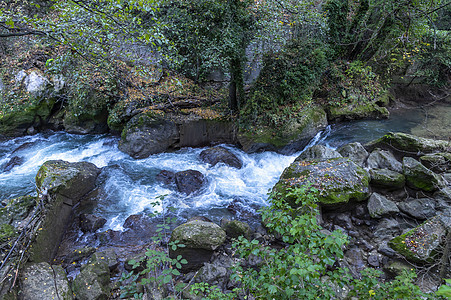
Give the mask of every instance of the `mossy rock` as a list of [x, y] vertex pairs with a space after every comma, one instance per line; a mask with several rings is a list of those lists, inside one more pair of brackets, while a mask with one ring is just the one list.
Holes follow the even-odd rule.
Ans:
[[435, 172], [444, 172], [451, 171], [451, 153], [432, 153], [434, 154], [430, 154], [423, 156], [420, 157], [420, 162], [428, 168]]
[[371, 169], [369, 172], [371, 179], [370, 184], [377, 187], [381, 187], [389, 189], [394, 189], [393, 190], [401, 188], [405, 185], [405, 177], [403, 174], [387, 169]]
[[214, 223], [198, 220], [194, 220], [187, 223], [181, 225], [175, 228], [172, 233], [170, 241], [178, 241], [186, 246], [186, 248], [190, 248], [210, 250], [215, 250], [225, 242], [226, 237], [226, 233], [221, 227]]
[[251, 131], [241, 130], [238, 135], [238, 141], [242, 146], [244, 151], [249, 152], [255, 152], [263, 150], [280, 150], [283, 152], [293, 152], [302, 149], [310, 140], [313, 137], [327, 126], [327, 117], [324, 109], [318, 106], [311, 106], [303, 109], [301, 117], [297, 118], [298, 119], [287, 120], [285, 125], [278, 129], [263, 126]]
[[180, 138], [176, 123], [169, 119], [157, 114], [154, 112], [146, 112], [135, 116], [128, 122], [121, 135], [121, 139], [119, 143], [119, 150], [124, 152], [135, 158], [145, 158], [152, 154], [160, 153], [165, 151], [172, 147], [174, 147]]
[[423, 263], [426, 262], [430, 263], [431, 262], [440, 259], [440, 255], [437, 255], [438, 251], [440, 248], [448, 231], [451, 230], [451, 211], [448, 211], [429, 220], [404, 234], [400, 235], [389, 241], [388, 245], [394, 250], [410, 261]]
[[[318, 198], [320, 204], [327, 205], [341, 205], [353, 200], [358, 201], [362, 201], [368, 198], [369, 194], [369, 174], [362, 168], [357, 165], [348, 158], [335, 158], [320, 161], [316, 160], [301, 160], [293, 162], [290, 166], [285, 169], [278, 182], [273, 189], [280, 197], [284, 197], [288, 193], [288, 189], [299, 187], [310, 184], [319, 191]], [[290, 202], [294, 207], [295, 199], [289, 199]]]
[[441, 187], [445, 186], [445, 182], [441, 177], [425, 167], [418, 161], [413, 158], [409, 157], [404, 157], [403, 162], [403, 172], [406, 178], [406, 182], [410, 187], [423, 190], [429, 192], [437, 190]]
[[9, 224], [0, 224], [0, 242], [5, 242], [10, 240], [18, 235], [16, 228]]
[[347, 120], [370, 119], [384, 119], [389, 117], [389, 112], [387, 108], [378, 106], [377, 104], [372, 102], [358, 101], [353, 101], [347, 105], [335, 106], [329, 106], [327, 110], [329, 120], [335, 121], [337, 120], [342, 121]]
[[36, 205], [37, 201], [36, 197], [32, 196], [23, 196], [8, 200], [5, 207], [0, 208], [0, 223], [9, 224], [13, 224], [15, 227], [20, 222], [26, 218], [31, 211], [34, 206]]
[[110, 289], [109, 285], [110, 277], [110, 273], [108, 265], [106, 261], [97, 261], [97, 262], [88, 264], [83, 266], [80, 272], [74, 280], [72, 285], [72, 289], [76, 298], [79, 299], [107, 299], [110, 295]]
[[107, 121], [108, 115], [106, 108], [98, 111], [86, 112], [78, 114], [70, 110], [67, 110], [64, 117], [63, 122], [64, 127], [66, 132], [70, 133], [81, 134], [95, 134], [104, 133], [108, 131]]
[[232, 221], [224, 222], [226, 223], [222, 226], [226, 232], [227, 236], [231, 237], [232, 238], [237, 238], [241, 236], [242, 236], [248, 239], [251, 237], [252, 231], [250, 227], [247, 223], [236, 220], [230, 220]]
[[11, 136], [20, 136], [24, 135], [29, 127], [43, 125], [48, 119], [55, 103], [55, 99], [49, 98], [50, 99], [32, 100], [24, 104], [19, 105], [18, 108], [12, 111], [0, 114], [0, 135]]
[[36, 183], [38, 190], [45, 190], [51, 193], [59, 194], [70, 199], [77, 200], [92, 190], [95, 186], [95, 181], [100, 171], [94, 164], [87, 162], [78, 162], [72, 163], [60, 160], [52, 160], [44, 163], [40, 168], [36, 176]]
[[412, 156], [419, 156], [423, 154], [438, 152], [450, 152], [451, 146], [450, 141], [441, 140], [437, 140], [420, 137], [404, 133], [398, 133], [389, 133], [378, 139], [370, 142], [365, 145], [366, 148], [371, 150], [377, 147], [391, 150], [395, 150], [404, 155], [409, 154]]

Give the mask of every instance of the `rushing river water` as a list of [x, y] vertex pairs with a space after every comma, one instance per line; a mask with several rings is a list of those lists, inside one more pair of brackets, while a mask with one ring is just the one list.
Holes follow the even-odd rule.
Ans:
[[[153, 155], [146, 159], [136, 160], [121, 152], [117, 148], [118, 138], [108, 135], [73, 135], [60, 132], [56, 133], [46, 133], [12, 139], [0, 143], [0, 166], [3, 166], [15, 156], [22, 162], [9, 171], [0, 173], [0, 200], [33, 193], [35, 188], [34, 178], [39, 168], [45, 161], [59, 159], [72, 162], [81, 161], [91, 162], [103, 169], [98, 179], [99, 192], [96, 198], [97, 203], [90, 211], [109, 220], [104, 229], [120, 230], [124, 221], [129, 215], [157, 210], [161, 211], [166, 206], [176, 207], [178, 216], [183, 220], [194, 215], [204, 215], [215, 221], [230, 214], [226, 207], [232, 203], [237, 203], [245, 209], [252, 211], [267, 204], [267, 193], [277, 181], [283, 170], [298, 156], [300, 152], [289, 155], [283, 155], [271, 152], [248, 154], [232, 146], [224, 145], [242, 160], [243, 168], [238, 170], [221, 164], [212, 167], [200, 160], [199, 153], [206, 148], [184, 148], [175, 152]], [[391, 119], [379, 121], [360, 121], [332, 126], [320, 133], [311, 141], [310, 145], [320, 143], [335, 148], [350, 142], [357, 141], [364, 143], [381, 136], [390, 131], [398, 131], [410, 133], [420, 122], [422, 116], [421, 111], [411, 111], [407, 113], [394, 114]], [[176, 191], [175, 187], [167, 186], [155, 180], [156, 175], [162, 170], [177, 172], [190, 169], [197, 170], [206, 175], [207, 183], [200, 192], [187, 196]], [[154, 204], [160, 195], [165, 195], [163, 203]]]

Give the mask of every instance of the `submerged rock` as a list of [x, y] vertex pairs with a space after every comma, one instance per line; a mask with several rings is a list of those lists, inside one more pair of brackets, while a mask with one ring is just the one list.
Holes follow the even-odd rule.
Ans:
[[162, 170], [157, 174], [155, 179], [167, 185], [174, 183], [175, 179], [175, 173], [167, 170]]
[[178, 191], [182, 193], [189, 194], [190, 194], [197, 191], [202, 188], [202, 187], [204, 183], [204, 176], [201, 172], [194, 170], [187, 170], [185, 171], [177, 172], [175, 175], [175, 181]]
[[219, 163], [223, 163], [227, 165], [238, 169], [242, 169], [242, 163], [238, 157], [227, 149], [223, 147], [214, 147], [202, 151], [200, 154], [200, 159], [204, 162], [208, 163], [214, 166]]
[[[281, 197], [288, 193], [288, 189], [299, 187], [310, 184], [319, 191], [318, 197], [320, 204], [331, 205], [344, 204], [351, 200], [362, 201], [366, 199], [369, 195], [369, 176], [367, 172], [348, 158], [333, 158], [320, 161], [314, 160], [296, 161], [284, 170], [278, 182], [274, 187], [273, 190], [280, 193]], [[292, 205], [294, 205], [295, 199], [290, 199]]]
[[23, 164], [24, 160], [22, 157], [14, 156], [10, 159], [10, 160], [1, 167], [4, 172], [8, 172], [12, 170], [15, 166], [18, 166]]
[[429, 192], [437, 190], [444, 185], [444, 181], [441, 177], [425, 167], [418, 161], [413, 158], [409, 157], [404, 157], [403, 162], [403, 169], [407, 184], [413, 188], [420, 189]]

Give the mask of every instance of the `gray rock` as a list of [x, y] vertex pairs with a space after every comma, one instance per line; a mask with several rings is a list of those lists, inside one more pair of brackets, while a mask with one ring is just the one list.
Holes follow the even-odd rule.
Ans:
[[225, 231], [221, 227], [214, 223], [197, 220], [193, 220], [193, 221], [183, 224], [175, 228], [172, 233], [171, 237], [171, 241], [177, 240], [186, 245], [186, 248], [198, 248], [208, 250], [215, 250], [225, 242], [226, 235]]
[[187, 171], [183, 171], [175, 173], [175, 181], [178, 191], [182, 193], [189, 194], [190, 194], [197, 191], [202, 188], [202, 187], [204, 183], [204, 175], [200, 172], [196, 170], [185, 170]]
[[182, 266], [182, 270], [186, 271], [196, 269], [200, 267], [211, 258], [213, 252], [225, 242], [226, 236], [226, 232], [219, 226], [214, 223], [198, 220], [193, 220], [193, 221], [180, 225], [174, 229], [171, 235], [170, 242], [177, 241], [185, 245], [185, 247], [178, 248], [174, 251], [171, 247], [169, 254], [171, 258], [176, 258], [179, 254], [188, 261], [188, 264]]
[[226, 232], [227, 236], [231, 237], [232, 238], [238, 238], [239, 236], [243, 236], [248, 239], [251, 237], [252, 231], [250, 227], [247, 223], [236, 220], [224, 220], [226, 221], [222, 222], [221, 226]]
[[295, 161], [310, 160], [320, 160], [332, 158], [338, 158], [342, 157], [342, 155], [336, 151], [325, 146], [321, 145], [315, 145], [307, 149], [298, 156]]
[[443, 178], [425, 167], [418, 161], [413, 158], [409, 157], [404, 157], [403, 162], [403, 172], [406, 178], [406, 182], [410, 187], [423, 190], [429, 192], [438, 190], [441, 187], [445, 185]]
[[432, 217], [436, 214], [435, 205], [435, 200], [427, 198], [423, 198], [419, 199], [415, 199], [408, 201], [400, 203], [398, 206], [401, 211], [417, 219], [422, 220], [428, 219]]
[[45, 90], [49, 83], [48, 79], [43, 76], [37, 72], [36, 71], [32, 71], [29, 75], [25, 77], [24, 82], [25, 87], [27, 91], [28, 92], [36, 95], [40, 93]]
[[[358, 201], [364, 201], [369, 195], [369, 175], [365, 170], [358, 166], [348, 158], [333, 158], [321, 161], [315, 160], [304, 161], [300, 160], [294, 162], [284, 170], [278, 182], [274, 187], [273, 190], [280, 193], [281, 197], [288, 192], [288, 189], [303, 186], [307, 184], [311, 184], [319, 190], [318, 199], [321, 204], [330, 206], [337, 205], [341, 205], [348, 202], [352, 199]], [[296, 199], [288, 197], [291, 205], [296, 206]]]
[[350, 143], [343, 146], [336, 150], [344, 157], [348, 157], [352, 160], [358, 165], [362, 167], [363, 167], [366, 160], [369, 154], [363, 146], [358, 142], [353, 142], [355, 143]]
[[21, 84], [23, 80], [28, 74], [23, 70], [20, 71], [16, 74], [14, 78], [16, 83]]
[[381, 241], [390, 239], [399, 234], [402, 230], [402, 229], [398, 221], [394, 219], [390, 218], [391, 219], [384, 219], [379, 222], [373, 233], [375, 238]]
[[110, 273], [108, 265], [106, 261], [96, 261], [95, 263], [91, 263], [83, 266], [80, 272], [74, 280], [72, 288], [76, 299], [83, 300], [94, 300], [107, 299], [110, 295], [110, 289], [109, 285], [110, 277]]
[[229, 271], [223, 266], [217, 263], [211, 264], [213, 263], [205, 263], [203, 267], [199, 270], [198, 275], [195, 282], [203, 282], [207, 283], [211, 285], [215, 285], [219, 287], [224, 288], [228, 280]]
[[119, 143], [119, 150], [124, 152], [135, 158], [145, 158], [153, 154], [160, 153], [165, 151], [174, 146], [179, 139], [179, 133], [176, 124], [171, 121], [155, 115], [142, 113], [133, 117], [127, 124], [122, 133], [120, 142]]
[[377, 193], [373, 193], [370, 197], [368, 201], [368, 208], [370, 216], [374, 218], [382, 218], [380, 217], [400, 212], [399, 211], [399, 210], [395, 203], [389, 200], [385, 197], [384, 196]]
[[73, 299], [72, 292], [70, 288], [68, 280], [62, 267], [55, 265], [51, 266], [45, 262], [41, 262], [27, 265], [22, 272], [21, 281], [21, 299], [26, 300], [33, 300], [37, 299], [48, 300], [58, 299], [65, 300]]
[[451, 153], [433, 153], [435, 154], [430, 154], [423, 156], [420, 157], [420, 162], [428, 168], [435, 172], [440, 172], [438, 173], [445, 172], [451, 170]]
[[369, 173], [371, 177], [370, 183], [372, 186], [384, 188], [389, 190], [393, 190], [398, 189], [403, 187], [405, 183], [405, 177], [403, 174], [387, 169], [370, 169]]
[[117, 267], [119, 263], [118, 264], [117, 256], [113, 248], [108, 248], [100, 251], [96, 251], [91, 257], [88, 262], [88, 264], [93, 264], [99, 262], [105, 261], [107, 264], [109, 268], [109, 270], [113, 270]]
[[373, 149], [376, 147], [380, 147], [392, 149], [398, 151], [404, 156], [405, 152], [411, 153], [415, 153], [419, 156], [426, 153], [443, 152], [448, 152], [450, 147], [449, 141], [443, 140], [435, 140], [416, 136], [404, 133], [388, 133], [382, 137], [365, 145], [366, 149]]
[[376, 150], [372, 151], [368, 157], [367, 161], [367, 165], [369, 168], [376, 169], [388, 169], [397, 172], [402, 172], [402, 164], [398, 161], [396, 159], [391, 152], [379, 149], [374, 149]]
[[200, 153], [200, 159], [204, 162], [208, 163], [214, 166], [219, 163], [223, 163], [227, 165], [238, 169], [242, 168], [242, 163], [238, 157], [227, 149], [223, 147], [216, 147], [210, 148], [205, 150]]
[[443, 200], [444, 201], [451, 205], [451, 187], [446, 187], [437, 191], [433, 194], [434, 198]]
[[36, 180], [37, 188], [42, 191], [47, 191], [47, 193], [52, 193], [57, 194], [74, 201], [74, 204], [79, 201], [81, 197], [94, 189], [96, 179], [100, 172], [100, 169], [93, 164], [88, 162], [78, 162], [72, 163], [60, 160], [46, 161], [40, 168], [36, 176]]
[[440, 258], [433, 256], [440, 248], [445, 239], [446, 234], [451, 228], [451, 209], [450, 209], [430, 219], [413, 229], [391, 240], [388, 244], [390, 247], [410, 261], [419, 262], [431, 262]]
[[80, 227], [83, 232], [94, 232], [103, 227], [107, 221], [105, 218], [100, 217], [90, 214], [82, 214], [80, 217]]

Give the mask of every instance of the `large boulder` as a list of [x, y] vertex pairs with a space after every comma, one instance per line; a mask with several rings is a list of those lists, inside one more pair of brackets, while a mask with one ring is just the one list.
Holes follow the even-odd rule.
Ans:
[[178, 191], [182, 193], [189, 194], [190, 194], [197, 191], [202, 188], [202, 187], [204, 183], [204, 175], [200, 172], [196, 170], [184, 170], [186, 171], [182, 171], [175, 173], [175, 181]]
[[224, 164], [238, 169], [242, 168], [242, 163], [238, 157], [230, 151], [223, 147], [214, 147], [202, 151], [200, 154], [200, 159], [204, 162], [208, 163], [214, 166], [219, 163], [224, 163]]
[[337, 158], [342, 157], [342, 155], [336, 151], [332, 149], [322, 145], [315, 145], [311, 147], [310, 147], [301, 153], [296, 159], [296, 161], [307, 160], [320, 160], [332, 158]]
[[[346, 203], [351, 200], [362, 201], [366, 199], [369, 195], [369, 176], [367, 172], [348, 158], [334, 158], [320, 161], [316, 160], [299, 160], [294, 162], [284, 170], [278, 182], [274, 187], [273, 190], [279, 193], [280, 196], [284, 196], [288, 193], [288, 189], [299, 187], [310, 184], [319, 191], [318, 198], [320, 203], [326, 205], [338, 205]], [[295, 199], [290, 199], [292, 205]]]
[[436, 174], [427, 168], [418, 161], [411, 157], [404, 157], [403, 162], [403, 172], [406, 178], [406, 183], [411, 187], [416, 189], [420, 189], [429, 192], [436, 191], [441, 187], [445, 185], [445, 183], [442, 177]]
[[174, 250], [170, 249], [170, 258], [176, 258], [179, 254], [188, 261], [188, 264], [183, 265], [183, 270], [189, 270], [198, 268], [210, 259], [213, 252], [225, 242], [226, 236], [226, 232], [219, 226], [214, 223], [195, 219], [179, 226], [173, 230], [170, 240], [172, 242], [177, 241], [180, 243], [185, 245], [185, 247]]
[[408, 153], [413, 156], [420, 156], [423, 154], [438, 152], [450, 152], [450, 145], [449, 141], [441, 140], [436, 140], [425, 138], [419, 137], [412, 135], [404, 133], [388, 133], [382, 137], [369, 143], [365, 145], [366, 148], [372, 150], [377, 147], [399, 152], [399, 153], [404, 155]]
[[385, 119], [389, 117], [389, 112], [387, 108], [378, 106], [376, 103], [363, 101], [353, 101], [350, 105], [334, 106], [329, 106], [327, 110], [329, 120], [338, 121], [352, 120], [363, 119]]
[[380, 217], [400, 212], [397, 206], [394, 202], [389, 200], [384, 196], [377, 193], [373, 193], [370, 197], [368, 201], [368, 209], [369, 213], [372, 218], [382, 218]]
[[400, 203], [398, 206], [401, 211], [417, 219], [422, 220], [428, 219], [436, 215], [435, 203], [435, 199], [423, 198], [414, 199]]
[[401, 188], [405, 185], [405, 177], [403, 174], [386, 169], [370, 169], [369, 173], [371, 177], [371, 181], [370, 182], [372, 186], [379, 187], [389, 190], [395, 190]]
[[68, 203], [72, 205], [79, 201], [81, 197], [85, 195], [89, 192], [94, 189], [96, 179], [100, 172], [100, 169], [93, 164], [88, 162], [77, 162], [73, 163], [61, 160], [52, 160], [44, 163], [40, 168], [36, 176], [36, 183], [38, 191], [45, 191], [50, 194], [54, 194], [65, 198]]
[[108, 264], [106, 260], [102, 260], [86, 264], [82, 268], [80, 272], [74, 280], [72, 287], [76, 299], [85, 300], [93, 300], [108, 299], [110, 295], [110, 288], [109, 284], [110, 278], [110, 273]]
[[57, 299], [66, 300], [73, 299], [73, 297], [66, 274], [62, 267], [58, 265], [51, 265], [45, 262], [28, 264], [22, 272], [20, 281], [21, 283], [21, 299], [26, 300], [32, 300], [36, 299], [49, 300]]
[[368, 157], [367, 162], [368, 167], [374, 169], [388, 169], [397, 172], [402, 172], [402, 164], [398, 161], [396, 159], [391, 152], [379, 149], [374, 149], [376, 150], [372, 151]]
[[39, 170], [36, 176], [36, 185], [39, 195], [44, 198], [46, 213], [44, 220], [41, 226], [42, 230], [38, 231], [34, 242], [30, 248], [30, 260], [36, 262], [51, 261], [57, 250], [64, 233], [67, 224], [71, 219], [72, 207], [80, 201], [80, 199], [94, 189], [97, 176], [99, 175], [100, 171], [94, 164], [87, 162], [80, 162], [72, 163], [60, 160], [46, 161]]
[[338, 152], [344, 157], [348, 157], [361, 167], [363, 167], [366, 160], [369, 154], [368, 153], [364, 147], [358, 142], [353, 142], [355, 143], [350, 143], [343, 146], [337, 149], [337, 153]]
[[284, 153], [292, 153], [303, 149], [318, 132], [325, 129], [328, 124], [326, 113], [322, 107], [316, 106], [312, 106], [302, 110], [302, 115], [297, 118], [294, 118], [288, 121], [284, 128], [277, 128], [259, 127], [254, 131], [241, 131], [238, 135], [238, 140], [244, 151], [250, 153], [268, 150], [273, 151], [275, 150]]
[[154, 113], [142, 113], [133, 117], [127, 124], [123, 130], [119, 144], [119, 149], [124, 152], [135, 158], [145, 158], [153, 154], [163, 152], [174, 146], [179, 139], [179, 133], [175, 123]]
[[389, 242], [389, 246], [407, 259], [416, 262], [429, 262], [440, 259], [440, 255], [435, 256], [441, 252], [440, 250], [447, 234], [451, 229], [451, 210], [448, 210], [441, 214], [440, 214], [402, 235], [396, 237]]

